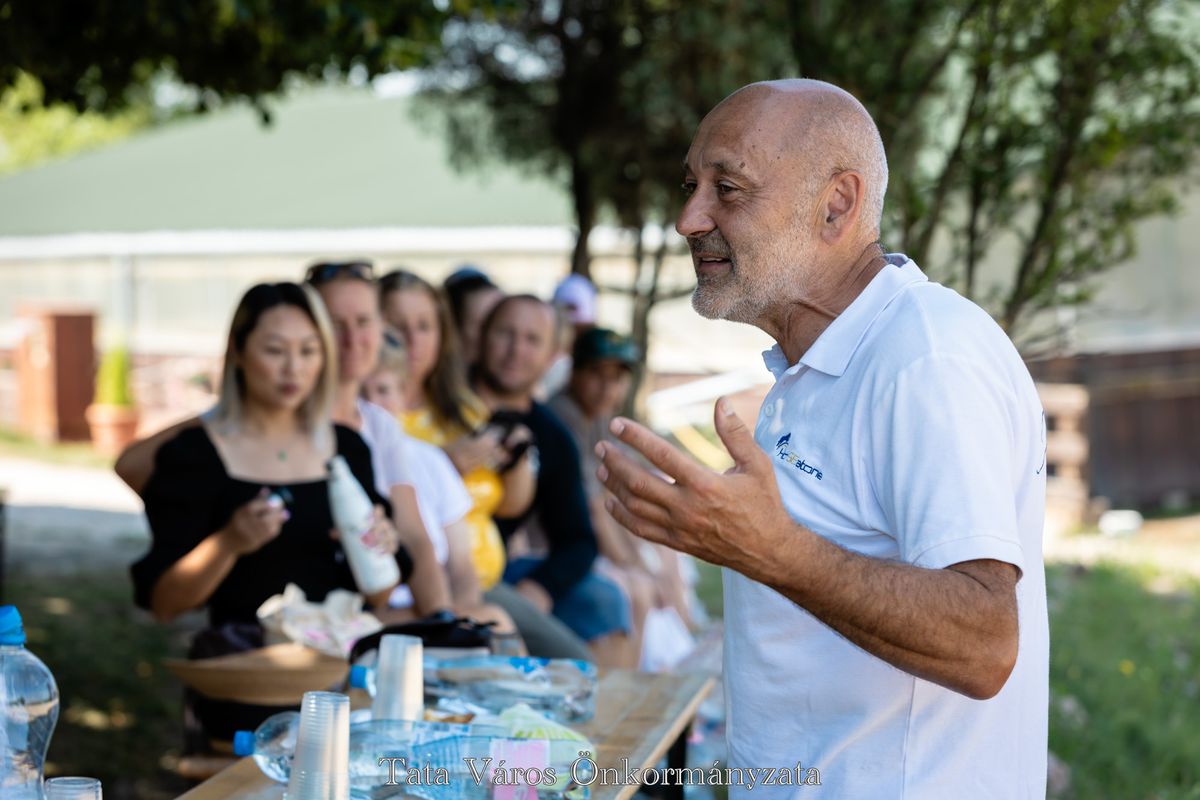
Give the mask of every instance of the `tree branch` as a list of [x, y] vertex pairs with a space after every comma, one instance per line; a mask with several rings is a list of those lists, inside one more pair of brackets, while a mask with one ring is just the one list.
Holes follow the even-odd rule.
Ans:
[[[1062, 100], [1075, 99], [1067, 108], [1068, 115], [1041, 195], [1036, 223], [1021, 258], [1014, 283], [1004, 307], [1002, 325], [1007, 332], [1012, 330], [1024, 307], [1032, 296], [1030, 285], [1035, 283], [1037, 264], [1044, 256], [1053, 219], [1057, 211], [1059, 197], [1069, 178], [1071, 165], [1095, 96], [1096, 78], [1080, 75], [1076, 68], [1083, 65], [1063, 65], [1055, 94], [1061, 99], [1057, 106], [1061, 110], [1065, 104]], [[1096, 40], [1093, 46], [1099, 64], [1106, 57], [1107, 39]]]
[[919, 261], [927, 258], [934, 233], [937, 229], [952, 185], [961, 161], [966, 141], [979, 118], [979, 110], [990, 84], [990, 62], [981, 54], [977, 57], [972, 91], [955, 144], [947, 158], [933, 193], [933, 200], [921, 224], [913, 228], [919, 232], [909, 253]]

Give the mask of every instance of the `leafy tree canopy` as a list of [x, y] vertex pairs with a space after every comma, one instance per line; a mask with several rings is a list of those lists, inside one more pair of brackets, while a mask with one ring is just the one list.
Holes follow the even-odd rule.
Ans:
[[323, 77], [359, 66], [373, 75], [419, 63], [438, 39], [442, 19], [453, 8], [468, 10], [469, 2], [435, 4], [429, 0], [199, 0], [160, 2], [149, 0], [96, 0], [80, 4], [68, 0], [0, 0], [0, 88], [15, 84], [22, 72], [35, 76], [43, 86], [47, 103], [66, 102], [80, 109], [113, 110], [144, 99], [145, 88], [164, 71], [185, 85], [199, 88], [198, 103], [202, 109], [221, 99], [248, 99], [266, 113], [264, 99], [282, 88], [291, 76]]

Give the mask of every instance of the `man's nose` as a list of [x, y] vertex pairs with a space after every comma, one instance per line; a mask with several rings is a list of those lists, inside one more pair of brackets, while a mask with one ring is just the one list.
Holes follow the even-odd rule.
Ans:
[[708, 203], [701, 191], [697, 189], [688, 199], [680, 211], [675, 227], [677, 232], [686, 238], [701, 236], [710, 232], [715, 229], [715, 224], [710, 216]]

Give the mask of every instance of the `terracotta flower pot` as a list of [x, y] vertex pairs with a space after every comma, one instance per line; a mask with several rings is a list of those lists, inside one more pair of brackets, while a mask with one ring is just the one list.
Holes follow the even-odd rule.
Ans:
[[127, 406], [93, 404], [86, 409], [86, 416], [90, 429], [94, 449], [107, 456], [116, 456], [129, 444], [135, 440], [139, 418], [137, 408]]

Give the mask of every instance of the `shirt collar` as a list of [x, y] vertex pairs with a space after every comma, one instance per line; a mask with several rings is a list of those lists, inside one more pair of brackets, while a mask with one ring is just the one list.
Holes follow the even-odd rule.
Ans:
[[911, 259], [901, 254], [887, 254], [888, 263], [849, 306], [833, 320], [795, 365], [790, 365], [779, 344], [763, 352], [764, 365], [777, 379], [794, 372], [803, 365], [834, 377], [840, 377], [845, 371], [864, 336], [879, 315], [901, 291], [914, 283], [928, 281], [927, 277]]

